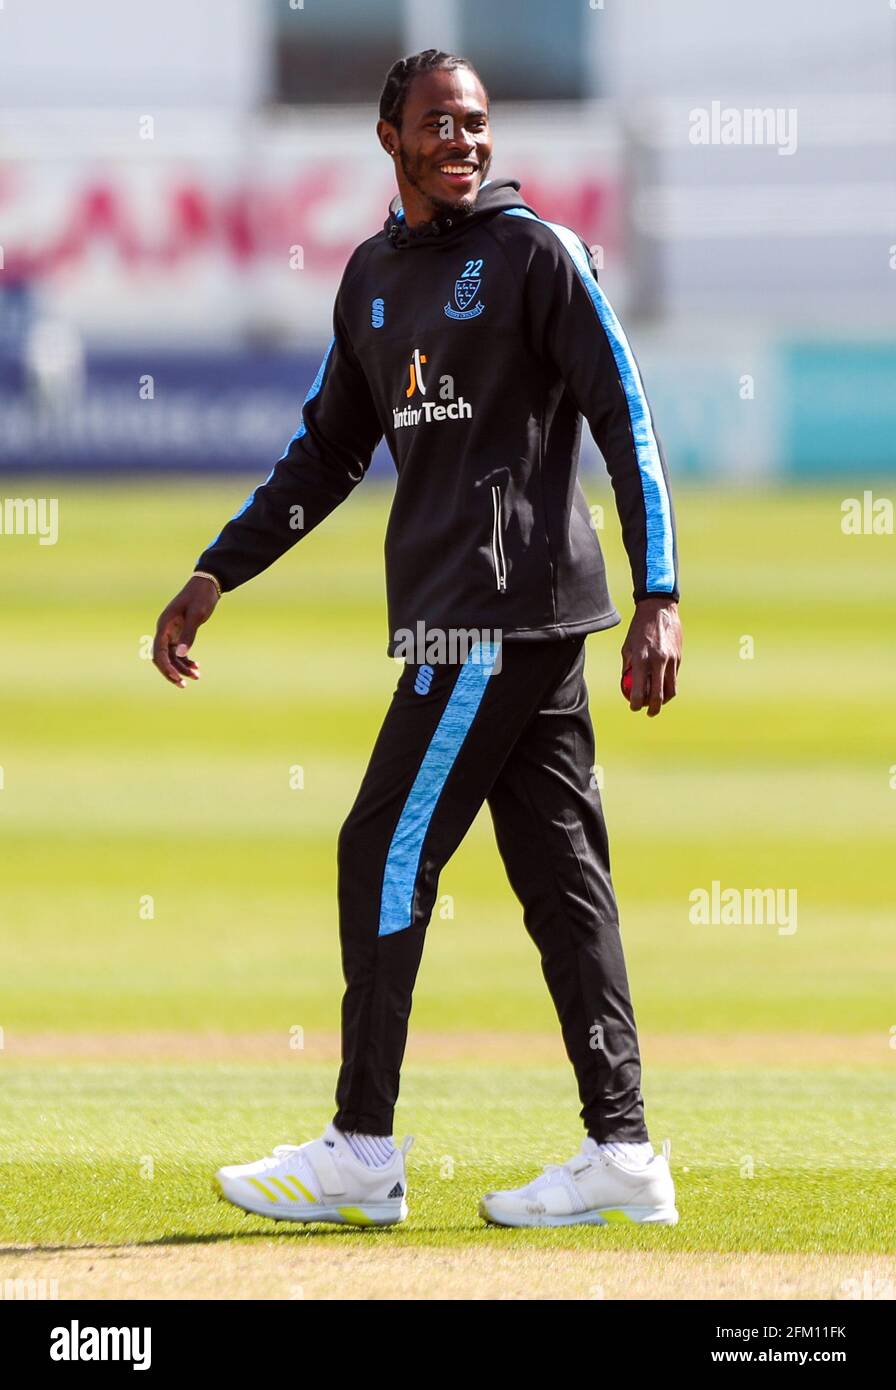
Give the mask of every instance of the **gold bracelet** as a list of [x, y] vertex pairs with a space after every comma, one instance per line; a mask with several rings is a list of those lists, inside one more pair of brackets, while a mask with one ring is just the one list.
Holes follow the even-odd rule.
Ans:
[[203, 577], [211, 581], [214, 584], [219, 600], [222, 596], [222, 588], [217, 578], [208, 572], [196, 570], [191, 577]]

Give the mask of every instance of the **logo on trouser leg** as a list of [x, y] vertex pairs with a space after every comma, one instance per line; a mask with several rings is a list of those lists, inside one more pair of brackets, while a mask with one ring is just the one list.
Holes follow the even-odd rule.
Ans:
[[434, 674], [433, 668], [428, 665], [422, 665], [418, 670], [414, 686], [415, 693], [422, 695], [429, 693]]

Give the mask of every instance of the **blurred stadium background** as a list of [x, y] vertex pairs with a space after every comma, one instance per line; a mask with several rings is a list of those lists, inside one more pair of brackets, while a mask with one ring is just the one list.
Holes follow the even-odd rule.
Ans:
[[[896, 422], [894, 304], [894, 12], [883, 3], [795, 0], [785, 7], [763, 0], [746, 12], [700, 0], [663, 7], [640, 0], [523, 5], [515, 0], [312, 0], [293, 8], [287, 0], [158, 0], [148, 13], [131, 4], [45, 0], [39, 9], [8, 6], [0, 27], [0, 212], [4, 254], [0, 306], [1, 457], [5, 468], [248, 469], [280, 453], [328, 338], [333, 295], [349, 251], [383, 222], [394, 188], [373, 130], [382, 77], [396, 55], [433, 45], [473, 55], [494, 98], [495, 174], [515, 176], [540, 214], [572, 226], [602, 252], [605, 288], [635, 339], [675, 475], [727, 480], [890, 469]], [[689, 143], [690, 111], [717, 100], [724, 106], [797, 110], [797, 150]], [[134, 379], [150, 374], [156, 386], [152, 408], [139, 398]], [[742, 400], [738, 382], [747, 373], [755, 380], [755, 399]]]
[[[164, 686], [146, 658], [153, 621], [207, 542], [284, 449], [329, 336], [333, 295], [350, 249], [382, 224], [395, 188], [374, 136], [377, 95], [394, 57], [434, 44], [470, 56], [492, 94], [496, 175], [514, 175], [540, 214], [576, 228], [602, 257], [604, 285], [637, 350], [672, 472], [682, 537], [685, 638], [682, 696], [657, 722], [631, 716], [618, 695], [620, 631], [589, 642], [589, 680], [655, 1143], [671, 1134], [683, 1222], [673, 1233], [602, 1231], [599, 1250], [669, 1251], [695, 1265], [596, 1265], [594, 1233], [518, 1233], [517, 1252], [575, 1247], [585, 1263], [391, 1268], [390, 1291], [483, 1297], [710, 1296], [840, 1297], [851, 1279], [893, 1279], [892, 870], [895, 771], [892, 535], [844, 535], [842, 499], [894, 495], [896, 12], [881, 1], [718, 2], [426, 0], [155, 0], [152, 5], [46, 1], [0, 8], [0, 483], [6, 496], [59, 498], [60, 542], [0, 536], [7, 650], [0, 749], [0, 816], [7, 853], [0, 883], [2, 1237], [38, 1249], [31, 1262], [0, 1250], [0, 1275], [59, 1272], [66, 1294], [296, 1296], [383, 1289], [374, 1269], [305, 1262], [226, 1264], [224, 1245], [163, 1250], [171, 1231], [203, 1238], [252, 1226], [209, 1202], [209, 1171], [317, 1132], [330, 1113], [341, 982], [336, 938], [335, 844], [396, 677], [385, 650], [381, 543], [393, 465], [382, 450], [371, 480], [287, 558], [223, 604], [197, 646], [204, 680], [184, 695]], [[418, 987], [398, 1133], [414, 1132], [421, 1224], [393, 1236], [397, 1246], [476, 1242], [476, 1193], [568, 1157], [578, 1143], [577, 1102], [545, 990], [483, 815], [442, 879], [446, 910], [434, 919]], [[694, 926], [688, 896], [712, 883], [799, 891], [799, 928]], [[690, 112], [712, 105], [797, 112], [797, 149], [691, 144]], [[585, 492], [607, 512], [603, 534], [616, 604], [625, 612], [631, 588], [603, 466], [589, 437], [582, 448]], [[102, 1263], [103, 1246], [146, 1241], [142, 1264]], [[134, 1183], [147, 1154], [164, 1181]], [[82, 1263], [64, 1263], [65, 1246], [88, 1247]]]

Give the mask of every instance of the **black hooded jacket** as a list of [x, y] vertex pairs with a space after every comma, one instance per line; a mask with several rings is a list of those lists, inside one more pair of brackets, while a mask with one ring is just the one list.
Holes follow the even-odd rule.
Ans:
[[390, 655], [401, 649], [408, 632], [484, 629], [514, 640], [546, 640], [609, 627], [621, 621], [609, 595], [596, 527], [576, 476], [583, 416], [608, 466], [632, 573], [634, 599], [657, 593], [678, 598], [675, 526], [666, 469], [633, 353], [598, 283], [589, 249], [573, 231], [540, 219], [519, 196], [519, 182], [502, 178], [482, 185], [472, 214], [445, 217], [421, 230], [408, 228], [397, 198], [382, 231], [361, 244], [349, 259], [335, 302], [332, 341], [305, 400], [298, 430], [270, 474], [201, 556], [195, 568], [214, 574], [225, 592], [257, 575], [324, 519], [365, 476], [373, 451], [384, 434], [396, 464], [397, 483], [385, 541]]

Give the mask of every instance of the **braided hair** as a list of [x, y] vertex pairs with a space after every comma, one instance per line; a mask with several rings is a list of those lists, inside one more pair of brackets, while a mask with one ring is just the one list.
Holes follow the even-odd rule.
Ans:
[[379, 117], [400, 130], [403, 110], [408, 91], [412, 82], [416, 76], [439, 69], [453, 70], [462, 66], [474, 72], [472, 64], [465, 58], [435, 49], [428, 49], [411, 56], [400, 59], [391, 67], [387, 75], [379, 103]]

